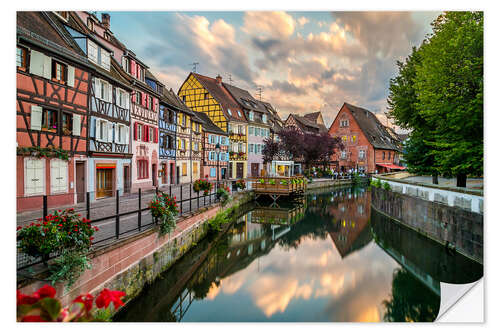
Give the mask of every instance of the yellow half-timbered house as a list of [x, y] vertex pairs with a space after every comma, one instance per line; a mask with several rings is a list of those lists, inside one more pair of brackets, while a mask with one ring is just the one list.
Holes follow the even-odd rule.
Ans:
[[228, 134], [230, 139], [229, 152], [228, 179], [241, 179], [247, 177], [247, 145], [248, 123], [243, 111], [239, 105], [222, 83], [222, 78], [219, 74], [216, 78], [212, 78], [195, 73], [190, 73], [180, 88], [178, 94], [185, 104], [194, 111], [206, 113], [212, 122]]

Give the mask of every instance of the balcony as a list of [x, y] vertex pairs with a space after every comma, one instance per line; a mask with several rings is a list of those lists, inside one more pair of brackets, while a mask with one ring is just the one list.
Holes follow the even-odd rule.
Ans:
[[231, 141], [236, 142], [240, 141], [242, 142], [246, 142], [247, 140], [246, 136], [247, 135], [243, 134], [230, 133], [229, 137]]
[[242, 152], [230, 152], [229, 155], [231, 160], [239, 161], [243, 160], [247, 160], [247, 154]]

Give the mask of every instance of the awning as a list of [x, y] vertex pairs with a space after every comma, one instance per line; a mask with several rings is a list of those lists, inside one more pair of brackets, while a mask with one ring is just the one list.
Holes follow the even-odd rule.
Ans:
[[406, 167], [400, 166], [393, 164], [387, 163], [389, 164], [379, 163], [375, 163], [379, 166], [381, 166], [389, 169], [393, 169], [402, 170], [406, 169]]

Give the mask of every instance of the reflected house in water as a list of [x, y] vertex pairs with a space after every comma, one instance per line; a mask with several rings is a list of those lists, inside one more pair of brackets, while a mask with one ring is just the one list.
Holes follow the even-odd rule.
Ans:
[[329, 230], [329, 234], [337, 249], [342, 258], [357, 250], [361, 249], [371, 241], [371, 235], [368, 226], [370, 218], [370, 205], [371, 197], [365, 193], [359, 193], [353, 190], [349, 189], [343, 192], [343, 195], [336, 198], [337, 203], [328, 207], [330, 215], [334, 216], [331, 222], [334, 226], [333, 230]]

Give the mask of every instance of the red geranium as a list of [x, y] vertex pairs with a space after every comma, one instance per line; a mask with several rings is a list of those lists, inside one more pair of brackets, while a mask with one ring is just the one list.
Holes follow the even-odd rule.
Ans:
[[109, 305], [112, 301], [115, 308], [116, 309], [117, 309], [124, 304], [120, 298], [126, 295], [124, 292], [120, 291], [112, 291], [106, 288], [105, 289], [104, 288], [96, 299], [96, 306], [99, 308], [103, 308], [103, 307], [107, 308]]
[[90, 294], [85, 294], [87, 295], [81, 295], [74, 299], [73, 302], [74, 303], [82, 303], [85, 307], [86, 311], [88, 312], [92, 309], [94, 297]]

